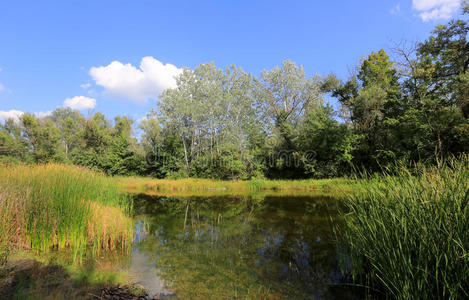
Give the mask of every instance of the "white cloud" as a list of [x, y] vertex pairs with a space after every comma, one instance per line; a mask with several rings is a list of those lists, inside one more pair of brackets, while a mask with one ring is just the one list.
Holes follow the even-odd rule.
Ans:
[[449, 19], [457, 12], [461, 5], [461, 0], [413, 0], [413, 9], [419, 12], [419, 16], [424, 22], [432, 20], [445, 19]]
[[51, 115], [52, 113], [52, 111], [48, 111], [44, 112], [36, 112], [32, 114], [37, 118], [43, 118]]
[[68, 107], [72, 109], [80, 110], [87, 109], [93, 109], [96, 105], [96, 100], [93, 98], [88, 97], [84, 96], [76, 96], [74, 97], [65, 99], [64, 103], [64, 107]]
[[[23, 111], [15, 110], [11, 110], [9, 111], [0, 111], [0, 120], [5, 121], [9, 119], [13, 119], [14, 122], [17, 123], [19, 122], [19, 118], [25, 113]], [[50, 116], [52, 113], [52, 111], [48, 111], [44, 112], [37, 112], [31, 113], [37, 118], [42, 118]]]
[[119, 98], [126, 98], [134, 101], [138, 103], [145, 103], [150, 99], [156, 99], [166, 89], [176, 87], [176, 82], [175, 77], [180, 74], [183, 70], [171, 64], [164, 64], [152, 57], [143, 57], [140, 64], [139, 69], [130, 64], [123, 64], [118, 61], [112, 61], [108, 66], [92, 67], [89, 72], [94, 81], [105, 89], [105, 93], [112, 97]]
[[18, 122], [19, 121], [19, 117], [24, 114], [24, 112], [16, 110], [11, 110], [9, 111], [0, 111], [0, 120], [5, 121], [9, 119], [13, 119], [14, 122]]
[[89, 83], [85, 83], [87, 84], [81, 84], [80, 86], [81, 88], [86, 90], [87, 89], [92, 85]]

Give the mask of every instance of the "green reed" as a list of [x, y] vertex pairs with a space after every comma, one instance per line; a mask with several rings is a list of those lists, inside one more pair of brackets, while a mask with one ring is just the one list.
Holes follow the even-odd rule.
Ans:
[[461, 299], [469, 297], [469, 156], [464, 156], [459, 159], [452, 159], [433, 167], [418, 166], [413, 169], [399, 168], [388, 175], [372, 178], [367, 185], [351, 196], [346, 201], [348, 212], [345, 217], [345, 230], [343, 244], [348, 258], [344, 263], [351, 272], [356, 283], [367, 285], [372, 294], [397, 299]]
[[131, 242], [132, 222], [129, 216], [131, 205], [130, 199], [121, 193], [112, 178], [78, 167], [65, 165], [49, 164], [47, 165], [34, 165], [0, 166], [0, 217], [3, 224], [9, 224], [0, 226], [0, 244], [8, 244], [10, 248], [27, 248], [42, 252], [69, 247], [73, 249], [77, 258], [82, 256], [88, 246], [92, 246], [94, 253], [104, 250], [119, 248], [125, 249]]

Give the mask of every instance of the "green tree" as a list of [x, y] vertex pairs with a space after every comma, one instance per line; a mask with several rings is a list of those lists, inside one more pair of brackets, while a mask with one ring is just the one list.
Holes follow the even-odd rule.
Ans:
[[393, 149], [393, 141], [392, 132], [402, 108], [399, 79], [397, 71], [385, 51], [381, 49], [378, 53], [373, 52], [363, 61], [356, 76], [343, 83], [332, 75], [326, 78], [322, 88], [326, 91], [330, 91], [332, 96], [336, 97], [340, 102], [351, 127], [355, 134], [360, 135], [362, 141], [354, 153], [355, 163], [375, 168], [384, 162], [396, 159]]
[[319, 77], [307, 78], [303, 68], [288, 60], [282, 62], [282, 67], [276, 67], [269, 71], [262, 72], [258, 87], [258, 93], [259, 97], [262, 101], [264, 118], [270, 121], [266, 125], [269, 136], [268, 142], [265, 148], [265, 159], [267, 166], [268, 175], [274, 177], [280, 177], [285, 176], [294, 178], [304, 176], [303, 155], [300, 150], [298, 139], [299, 135], [298, 129], [304, 121], [304, 115], [321, 108], [323, 101], [321, 94], [321, 81]]
[[[405, 73], [409, 75], [403, 83], [406, 107], [400, 121], [399, 136], [404, 143], [399, 146], [407, 149], [412, 160], [425, 159], [431, 159], [436, 152], [439, 156], [444, 156], [461, 153], [469, 150], [467, 135], [469, 134], [468, 111], [468, 93], [469, 43], [467, 39], [469, 28], [466, 20], [452, 20], [446, 25], [438, 25], [427, 40], [418, 44], [414, 56], [401, 50], [405, 63]], [[411, 132], [415, 134], [410, 136], [402, 131]], [[466, 6], [464, 13], [468, 13]]]
[[4, 122], [4, 124], [0, 124], [0, 157], [2, 162], [16, 162], [18, 161], [31, 162], [32, 158], [27, 148], [27, 142], [24, 138], [22, 134], [22, 129], [20, 125], [12, 119], [9, 119]]
[[255, 168], [255, 164], [249, 150], [257, 140], [255, 136], [260, 132], [258, 107], [253, 96], [254, 81], [251, 75], [245, 73], [239, 68], [232, 66], [224, 71], [218, 69], [213, 63], [199, 65], [195, 70], [184, 70], [177, 80], [177, 88], [167, 90], [161, 95], [162, 100], [159, 106], [161, 124], [165, 129], [165, 134], [176, 134], [182, 145], [182, 155], [184, 164], [183, 175], [222, 178], [230, 178], [249, 177]]
[[60, 132], [60, 138], [61, 142], [65, 155], [65, 160], [69, 160], [69, 155], [75, 148], [80, 147], [81, 137], [82, 136], [85, 124], [85, 119], [82, 114], [78, 111], [67, 108], [58, 108], [52, 112], [51, 119]]
[[63, 161], [63, 154], [60, 150], [60, 135], [59, 131], [55, 126], [51, 119], [47, 117], [42, 119], [36, 119], [32, 114], [25, 113], [20, 117], [23, 129], [23, 134], [26, 140], [29, 149], [35, 162], [42, 163], [42, 162], [59, 161]]
[[305, 121], [300, 133], [301, 148], [304, 154], [305, 162], [304, 160], [305, 174], [319, 178], [343, 176], [351, 171], [353, 156], [352, 154], [355, 150], [360, 139], [358, 135], [354, 134], [348, 129], [346, 124], [340, 123], [335, 119], [336, 115], [331, 106], [328, 105], [309, 113]]

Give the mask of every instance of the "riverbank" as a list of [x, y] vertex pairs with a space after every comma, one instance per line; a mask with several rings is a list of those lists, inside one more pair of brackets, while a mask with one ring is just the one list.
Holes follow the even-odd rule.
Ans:
[[116, 179], [124, 190], [132, 192], [147, 193], [158, 195], [173, 195], [177, 196], [186, 195], [210, 195], [217, 194], [221, 195], [226, 194], [242, 194], [258, 192], [287, 195], [292, 193], [299, 194], [310, 194], [313, 192], [336, 192], [341, 193], [354, 191], [365, 182], [345, 178], [323, 179], [287, 180], [278, 180], [256, 179], [244, 181], [226, 181], [206, 179], [192, 179], [194, 178], [173, 180], [167, 179], [157, 179], [142, 177], [117, 177]]
[[76, 264], [72, 262], [70, 253], [63, 251], [59, 253], [35, 254], [30, 251], [18, 251], [12, 255], [6, 264], [0, 268], [0, 299], [109, 299], [101, 296], [120, 292], [120, 299], [148, 299], [143, 288], [132, 284], [127, 272], [120, 270], [112, 260], [106, 259], [87, 259], [81, 264]]

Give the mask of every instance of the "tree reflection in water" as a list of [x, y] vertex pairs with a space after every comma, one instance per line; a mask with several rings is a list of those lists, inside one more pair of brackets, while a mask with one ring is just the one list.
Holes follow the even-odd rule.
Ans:
[[138, 251], [143, 253], [154, 263], [159, 275], [180, 298], [222, 299], [231, 298], [277, 299], [292, 298], [297, 299], [320, 298], [352, 298], [351, 292], [341, 285], [343, 281], [338, 263], [337, 250], [334, 241], [333, 226], [340, 226], [340, 218], [338, 214], [340, 201], [329, 196], [258, 196], [174, 197], [160, 197], [142, 194], [135, 196], [135, 211], [138, 217], [145, 217], [148, 233], [137, 245]]

